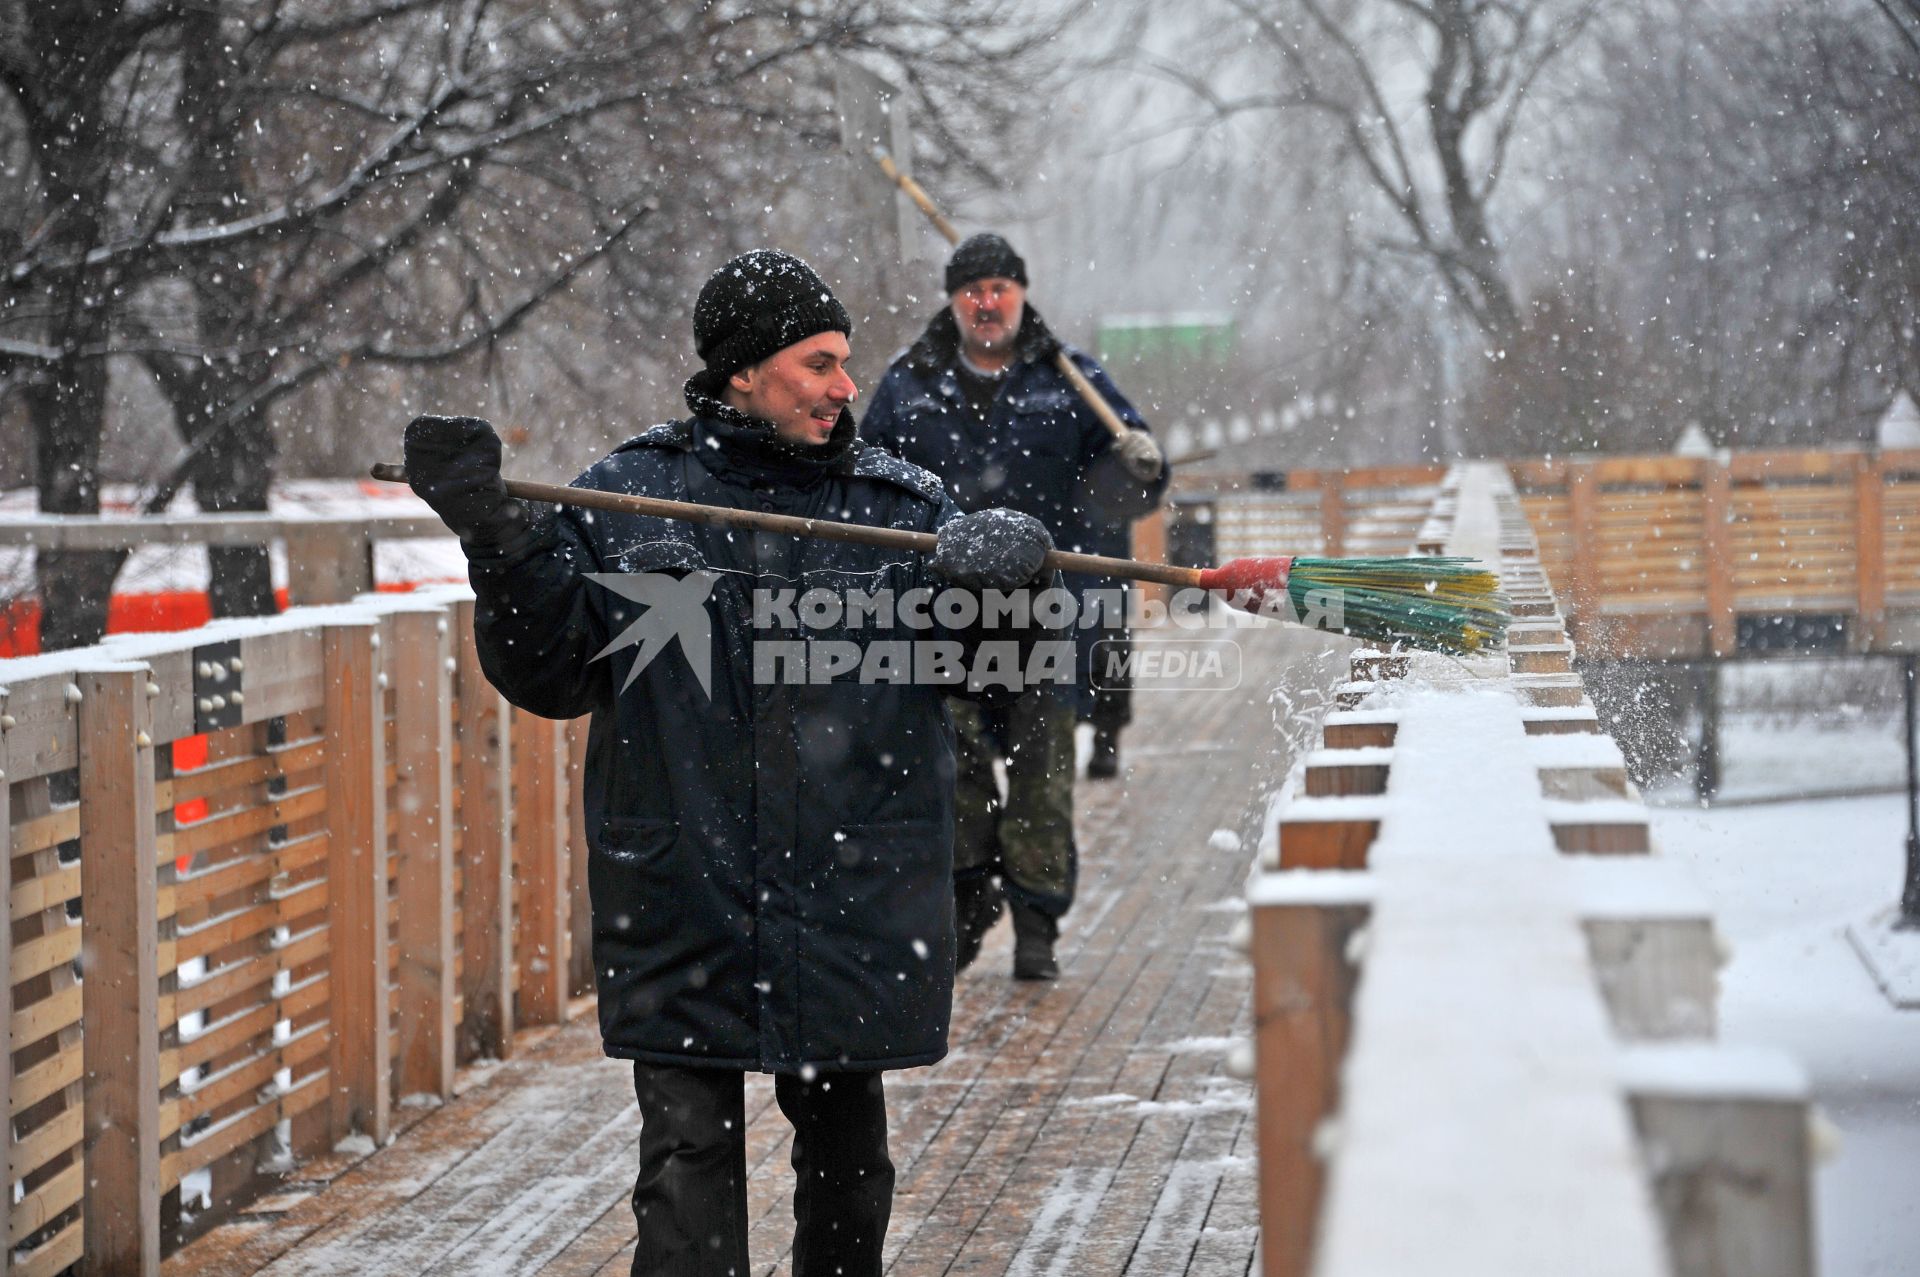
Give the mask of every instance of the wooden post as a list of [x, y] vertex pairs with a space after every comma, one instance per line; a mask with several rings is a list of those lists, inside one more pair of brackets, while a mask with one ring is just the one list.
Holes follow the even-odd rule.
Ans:
[[1569, 575], [1570, 596], [1566, 601], [1566, 616], [1583, 642], [1590, 639], [1601, 612], [1600, 541], [1598, 531], [1598, 488], [1594, 462], [1574, 461], [1567, 466], [1571, 559]]
[[1809, 1277], [1816, 1272], [1812, 1187], [1813, 1165], [1804, 1077], [1796, 1065], [1763, 1049], [1682, 1045], [1678, 1085], [1673, 1066], [1659, 1063], [1662, 1054], [1677, 1048], [1635, 1047], [1625, 1053], [1623, 1064], [1631, 1113], [1648, 1156], [1650, 1186], [1660, 1211], [1675, 1275], [1740, 1274], [1744, 1277]]
[[1324, 557], [1340, 557], [1344, 551], [1346, 539], [1346, 516], [1344, 500], [1344, 475], [1341, 471], [1329, 469], [1320, 472], [1321, 488], [1320, 515]]
[[1336, 1107], [1340, 1067], [1347, 1048], [1352, 997], [1358, 975], [1346, 956], [1348, 940], [1369, 914], [1366, 904], [1255, 905], [1252, 909], [1258, 1167], [1264, 1277], [1304, 1277], [1311, 1270], [1313, 1242], [1325, 1174], [1324, 1161], [1316, 1149], [1317, 1129]]
[[404, 610], [393, 615], [397, 693], [395, 707], [397, 810], [393, 812], [398, 860], [399, 1029], [399, 1088], [402, 1094], [451, 1095], [454, 1076], [455, 945], [453, 907], [453, 754], [451, 640], [446, 613]]
[[[165, 968], [158, 982], [158, 1001], [161, 1007], [175, 1006], [170, 1014], [163, 1009], [157, 1029], [162, 1064], [176, 1063], [180, 1044], [178, 960], [166, 961], [168, 947], [177, 954], [180, 922], [178, 905], [171, 900], [179, 882], [176, 858], [161, 854], [157, 936]], [[245, 1148], [211, 1162], [208, 1190], [210, 1203], [230, 1200], [235, 1190], [222, 1182], [225, 1174], [238, 1170], [250, 1181], [258, 1164], [256, 1159], [273, 1141], [266, 1135]], [[163, 1237], [177, 1237], [181, 1227], [182, 1201], [177, 1182], [160, 1198], [160, 1225]], [[173, 741], [155, 746], [155, 787], [170, 786], [176, 774]], [[156, 840], [174, 839], [178, 829], [174, 808], [161, 800], [155, 814]], [[161, 1140], [158, 1155], [164, 1178], [171, 1178], [166, 1168], [179, 1154], [182, 1132], [177, 1128]], [[163, 670], [154, 669], [146, 685], [150, 703], [157, 697]], [[176, 1070], [174, 1082], [165, 1091], [169, 1099], [179, 1095]]]
[[1277, 827], [1278, 868], [1284, 870], [1363, 870], [1367, 868], [1370, 848], [1379, 831], [1379, 820], [1349, 819], [1304, 820], [1284, 818]]
[[328, 872], [329, 958], [329, 1058], [332, 1124], [335, 1139], [356, 1131], [384, 1143], [390, 1130], [391, 1047], [389, 1025], [385, 754], [376, 624], [328, 625], [322, 638], [325, 729], [325, 780], [329, 819]]
[[144, 668], [85, 672], [75, 678], [80, 691], [81, 890], [83, 902], [84, 1143], [87, 1190], [82, 1199], [86, 1270], [99, 1273], [158, 1274], [160, 1257], [157, 855], [152, 714]]
[[1699, 706], [1701, 721], [1701, 740], [1696, 759], [1695, 795], [1703, 805], [1718, 797], [1722, 781], [1720, 667], [1717, 661], [1708, 661], [1698, 674]]
[[591, 719], [584, 716], [565, 725], [568, 750], [569, 910], [570, 954], [568, 988], [571, 997], [594, 993], [595, 983], [591, 948], [592, 916], [588, 880], [589, 853], [583, 801], [584, 774]]
[[518, 855], [521, 895], [517, 945], [520, 962], [518, 1018], [524, 1024], [556, 1024], [564, 1022], [567, 1000], [566, 939], [572, 911], [566, 888], [566, 813], [563, 803], [566, 761], [560, 723], [516, 709], [513, 716], [513, 760], [516, 823], [514, 841]]
[[1596, 976], [1616, 1037], [1634, 1041], [1661, 1039], [1712, 1039], [1716, 1033], [1719, 959], [1712, 918], [1704, 912], [1697, 915], [1589, 918], [1583, 923]]
[[284, 535], [289, 569], [289, 603], [299, 606], [344, 602], [373, 589], [372, 542], [364, 526], [317, 524], [309, 527], [290, 523]]
[[510, 837], [513, 819], [509, 706], [486, 679], [480, 667], [473, 632], [473, 603], [469, 601], [455, 607], [461, 751], [458, 817], [462, 828], [463, 1039], [467, 1058], [506, 1058], [510, 1052], [514, 1026], [512, 983], [513, 935]]
[[1857, 548], [1857, 589], [1858, 627], [1853, 646], [1858, 650], [1876, 650], [1885, 643], [1887, 567], [1884, 509], [1884, 467], [1880, 456], [1863, 456], [1859, 458], [1855, 475], [1855, 544]]
[[1703, 532], [1706, 562], [1706, 605], [1709, 654], [1716, 657], [1732, 656], [1737, 651], [1737, 626], [1731, 544], [1731, 471], [1725, 463], [1717, 461], [1702, 462]]
[[[8, 1187], [6, 1218], [10, 1235], [12, 1208], [11, 1188], [18, 1178], [14, 1164], [14, 1132], [12, 1092], [14, 1065], [11, 1045], [13, 965], [12, 943], [13, 927], [11, 921], [0, 927], [0, 1025], [8, 1026], [8, 1041], [0, 1051], [0, 1115], [5, 1118], [0, 1124], [0, 1183]], [[6, 773], [7, 750], [0, 744], [0, 901], [6, 904], [11, 918], [12, 891], [11, 782]], [[12, 1246], [0, 1247], [0, 1272], [10, 1271]], [[4, 697], [0, 697], [0, 707], [4, 707]]]

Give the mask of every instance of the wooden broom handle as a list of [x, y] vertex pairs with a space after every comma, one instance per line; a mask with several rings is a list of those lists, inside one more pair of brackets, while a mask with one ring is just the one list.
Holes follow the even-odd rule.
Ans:
[[[917, 181], [901, 171], [884, 150], [875, 149], [874, 158], [888, 178], [893, 181], [930, 220], [950, 244], [958, 244], [960, 237], [958, 231], [941, 212]], [[1065, 351], [1056, 351], [1054, 363], [1075, 391], [1116, 438], [1124, 438], [1130, 429], [1072, 361]]]
[[[926, 554], [934, 552], [936, 534], [716, 506], [520, 480], [506, 480], [505, 487], [510, 496], [535, 501], [726, 527], [853, 543]], [[1179, 586], [1200, 587], [1202, 570], [1119, 558], [1055, 550], [1048, 553], [1043, 566], [1054, 569]], [[373, 479], [404, 484], [408, 482], [403, 465], [379, 462], [370, 469]]]
[[957, 244], [961, 238], [957, 229], [941, 212], [917, 181], [900, 170], [887, 152], [876, 148], [874, 158], [888, 178], [901, 188], [950, 244]]
[[1074, 389], [1117, 440], [1126, 437], [1130, 430], [1104, 398], [1073, 362], [1064, 350], [1058, 350], [1054, 357], [1055, 365]]

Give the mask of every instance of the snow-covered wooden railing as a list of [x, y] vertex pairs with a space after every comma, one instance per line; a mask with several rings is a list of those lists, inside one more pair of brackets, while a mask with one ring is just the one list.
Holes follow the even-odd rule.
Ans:
[[279, 541], [287, 548], [289, 601], [297, 606], [346, 602], [374, 588], [373, 547], [379, 541], [449, 536], [443, 522], [420, 506], [415, 512], [346, 516], [249, 513], [169, 514], [141, 518], [43, 515], [0, 515], [0, 545], [61, 550], [116, 550], [158, 545], [245, 546]]
[[1323, 726], [1323, 746], [1306, 757], [1275, 804], [1250, 890], [1264, 1271], [1270, 1277], [1469, 1273], [1484, 1277], [1568, 1274], [1804, 1277], [1812, 1268], [1805, 1082], [1791, 1061], [1714, 1044], [1717, 953], [1709, 909], [1676, 868], [1652, 853], [1645, 815], [1614, 742], [1600, 733], [1533, 539], [1503, 468], [1471, 465], [1450, 476], [1418, 536], [1422, 546], [1498, 562], [1517, 617], [1506, 651], [1470, 659], [1361, 653]]
[[99, 646], [0, 663], [0, 890], [13, 924], [0, 932], [0, 1018], [10, 1026], [9, 1067], [0, 1070], [0, 1105], [7, 1113], [8, 1250], [12, 1274], [53, 1275], [79, 1260], [92, 1272], [153, 1273], [184, 1182], [216, 1213], [257, 1189], [263, 1175], [357, 1137], [385, 1141], [399, 1096], [449, 1096], [457, 1062], [510, 1052], [515, 1027], [559, 1022], [586, 977], [581, 838], [565, 801], [578, 733], [510, 709], [480, 675], [471, 637], [472, 596], [464, 587], [445, 587], [167, 634], [118, 636]]

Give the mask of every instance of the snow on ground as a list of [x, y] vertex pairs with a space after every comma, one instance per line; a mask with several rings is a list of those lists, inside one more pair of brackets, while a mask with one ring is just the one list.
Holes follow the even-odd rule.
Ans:
[[[1905, 766], [1904, 747], [1897, 722], [1890, 719], [1883, 724], [1824, 723], [1787, 726], [1732, 721], [1724, 727], [1722, 741], [1723, 762], [1722, 798], [1732, 800], [1766, 797], [1786, 792], [1858, 792], [1899, 787], [1904, 784]], [[1808, 776], [1808, 757], [1819, 757], [1818, 776]]]
[[[1731, 719], [1722, 727], [1720, 801], [1734, 803], [1775, 801], [1783, 797], [1806, 798], [1863, 794], [1905, 788], [1904, 727], [1894, 712], [1884, 712], [1862, 722], [1804, 719], [1785, 723]], [[1676, 774], [1657, 778], [1644, 787], [1649, 802], [1681, 805], [1692, 801], [1695, 785], [1690, 761]], [[1818, 758], [1818, 765], [1809, 766], [1809, 758]]]
[[1654, 809], [1654, 834], [1662, 851], [1687, 863], [1714, 902], [1718, 927], [1732, 948], [1732, 961], [1722, 973], [1722, 1039], [1779, 1046], [1800, 1059], [1811, 1077], [1816, 1101], [1842, 1134], [1838, 1154], [1818, 1171], [1816, 1230], [1822, 1277], [1903, 1277], [1920, 1269], [1920, 1195], [1912, 1187], [1920, 1162], [1920, 1012], [1897, 1012], [1881, 994], [1844, 935], [1846, 926], [1896, 901], [1902, 880], [1906, 819], [1904, 795], [1738, 806]]

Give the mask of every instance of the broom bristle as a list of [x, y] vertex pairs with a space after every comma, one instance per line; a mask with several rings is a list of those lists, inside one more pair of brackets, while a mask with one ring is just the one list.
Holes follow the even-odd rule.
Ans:
[[1286, 583], [1295, 617], [1321, 619], [1321, 627], [1369, 641], [1457, 653], [1474, 653], [1503, 640], [1510, 617], [1495, 574], [1476, 559], [1441, 557], [1363, 558], [1301, 558], [1294, 559]]

